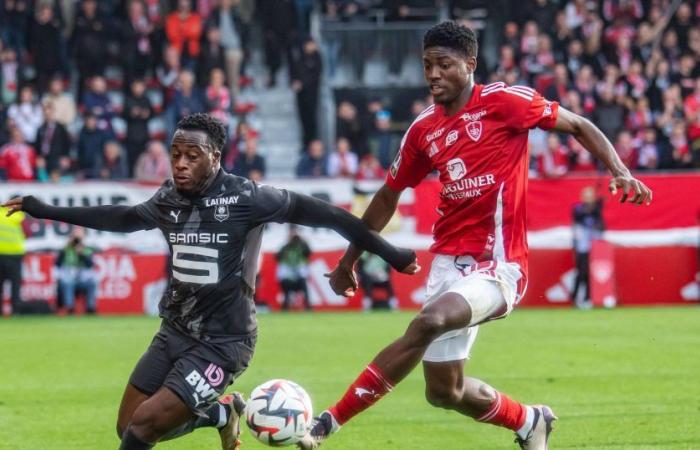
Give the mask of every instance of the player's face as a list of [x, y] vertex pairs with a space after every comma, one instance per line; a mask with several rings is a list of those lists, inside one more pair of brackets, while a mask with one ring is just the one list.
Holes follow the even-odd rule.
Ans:
[[206, 132], [193, 130], [176, 130], [172, 140], [170, 153], [173, 178], [177, 190], [186, 193], [198, 193], [203, 189], [218, 169], [220, 157], [220, 152], [211, 148]]
[[473, 57], [466, 57], [459, 52], [453, 49], [445, 47], [430, 47], [424, 51], [423, 58], [424, 76], [435, 102], [441, 104], [449, 103], [457, 99], [469, 84], [473, 73], [476, 67], [476, 59]]

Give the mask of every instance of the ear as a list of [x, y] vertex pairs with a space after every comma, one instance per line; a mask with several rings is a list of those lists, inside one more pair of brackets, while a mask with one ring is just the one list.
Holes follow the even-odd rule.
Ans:
[[220, 163], [221, 156], [221, 152], [217, 150], [213, 150], [215, 151], [211, 152], [212, 164], [215, 165], [219, 165]]
[[473, 74], [475, 71], [477, 67], [477, 60], [475, 56], [471, 56], [467, 58], [466, 63], [469, 74]]

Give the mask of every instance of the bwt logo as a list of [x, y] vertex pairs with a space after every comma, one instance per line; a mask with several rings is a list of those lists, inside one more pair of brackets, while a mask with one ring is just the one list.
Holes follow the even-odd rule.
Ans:
[[467, 172], [465, 164], [461, 158], [455, 158], [447, 162], [446, 168], [451, 180], [454, 181], [458, 180], [464, 177]]
[[[218, 393], [205, 379], [197, 370], [193, 370], [190, 374], [184, 377], [188, 384], [194, 388], [192, 395], [195, 401], [195, 407], [198, 407], [202, 403], [215, 401], [218, 397]], [[218, 381], [216, 385], [220, 384], [224, 377], [222, 369], [212, 364], [211, 363], [207, 370], [207, 378], [213, 385], [212, 376], [215, 377], [215, 381]]]

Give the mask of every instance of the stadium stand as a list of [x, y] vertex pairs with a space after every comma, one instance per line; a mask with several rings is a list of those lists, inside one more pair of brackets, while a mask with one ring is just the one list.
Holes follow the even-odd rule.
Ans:
[[[0, 2], [0, 176], [51, 182], [134, 175], [134, 167], [151, 140], [165, 141], [177, 118], [188, 112], [209, 111], [228, 123], [231, 141], [223, 161], [229, 170], [251, 144], [266, 161], [267, 177], [291, 177], [310, 144], [319, 137], [333, 155], [337, 142], [347, 143], [360, 161], [372, 154], [386, 170], [407, 125], [429, 100], [423, 87], [419, 45], [423, 31], [436, 21], [452, 17], [478, 30], [482, 49], [476, 81], [529, 85], [597, 123], [614, 143], [623, 159], [636, 170], [692, 170], [700, 167], [700, 1], [643, 0], [449, 0], [326, 0], [317, 2], [258, 0], [105, 0], [17, 0]], [[532, 177], [550, 177], [601, 169], [576, 142], [535, 130], [531, 133]], [[128, 170], [100, 170], [106, 147]], [[68, 131], [68, 146], [63, 141], [62, 126]], [[17, 163], [32, 170], [18, 170]]]

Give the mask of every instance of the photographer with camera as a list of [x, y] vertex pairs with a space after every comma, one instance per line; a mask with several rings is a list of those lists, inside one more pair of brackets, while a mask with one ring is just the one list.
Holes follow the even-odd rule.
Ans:
[[69, 241], [59, 254], [56, 260], [58, 287], [58, 296], [64, 308], [66, 308], [69, 314], [73, 314], [75, 309], [75, 301], [76, 291], [82, 291], [85, 296], [87, 314], [94, 314], [96, 309], [97, 278], [94, 269], [93, 255], [94, 250], [84, 245], [84, 229], [76, 226], [71, 232]]

